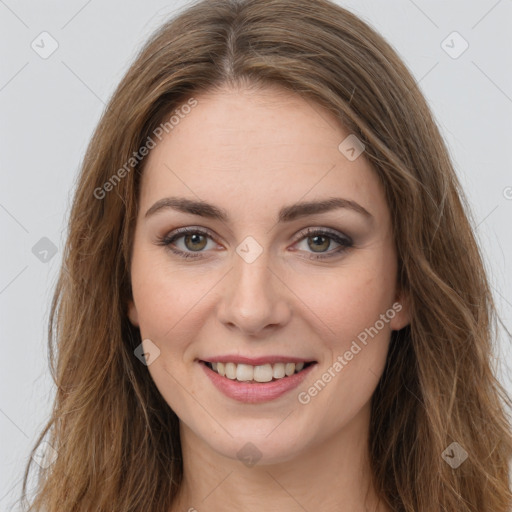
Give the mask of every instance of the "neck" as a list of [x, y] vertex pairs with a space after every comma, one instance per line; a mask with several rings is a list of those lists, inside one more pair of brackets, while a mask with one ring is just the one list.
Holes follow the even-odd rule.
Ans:
[[231, 510], [243, 510], [247, 512], [258, 512], [262, 510], [279, 510], [283, 512], [311, 510], [363, 512], [389, 512], [379, 501], [372, 487], [368, 458], [369, 403], [351, 423], [320, 444], [309, 447], [298, 458], [274, 464], [259, 464], [249, 467], [240, 462], [214, 452], [211, 447], [180, 422], [184, 475], [180, 493], [173, 508], [173, 512], [208, 510], [212, 512]]

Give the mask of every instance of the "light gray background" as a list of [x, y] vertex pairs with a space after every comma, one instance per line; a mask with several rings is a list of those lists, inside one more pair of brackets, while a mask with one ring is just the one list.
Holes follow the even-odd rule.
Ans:
[[[50, 301], [60, 261], [73, 184], [84, 152], [104, 106], [144, 40], [165, 20], [187, 2], [99, 0], [79, 0], [35, 2], [20, 0], [0, 0], [0, 119], [1, 147], [0, 224], [2, 236], [0, 287], [1, 337], [2, 341], [0, 411], [0, 511], [10, 510], [20, 493], [21, 473], [35, 438], [48, 416], [54, 389], [48, 368], [46, 332]], [[512, 89], [511, 56], [512, 0], [435, 1], [419, 0], [339, 0], [339, 4], [360, 15], [393, 45], [413, 73], [427, 99], [449, 147], [455, 165], [470, 201], [499, 310], [510, 330], [512, 311], [512, 270], [509, 264], [512, 245], [510, 230], [512, 203], [511, 145], [512, 141]], [[49, 58], [43, 59], [30, 46], [43, 30], [49, 32], [60, 46]], [[452, 58], [440, 44], [455, 30], [469, 43], [469, 48], [457, 58]], [[509, 342], [502, 335], [500, 349], [500, 378], [511, 391]], [[45, 236], [57, 247], [57, 253], [45, 263], [32, 252], [32, 247]], [[455, 53], [461, 48], [461, 41], [450, 37], [445, 44]]]

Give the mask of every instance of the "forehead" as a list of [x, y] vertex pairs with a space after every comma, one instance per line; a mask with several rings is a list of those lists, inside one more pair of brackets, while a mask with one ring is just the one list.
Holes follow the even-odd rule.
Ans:
[[184, 109], [177, 122], [148, 155], [142, 178], [141, 203], [143, 207], [167, 195], [206, 199], [229, 210], [238, 207], [255, 212], [264, 209], [278, 210], [283, 204], [336, 196], [346, 196], [361, 203], [372, 204], [373, 210], [386, 207], [378, 179], [363, 153], [354, 160], [350, 160], [338, 147], [350, 134], [331, 113], [312, 101], [280, 88], [273, 87], [255, 91], [244, 89], [229, 89], [192, 96], [198, 103], [193, 109]]

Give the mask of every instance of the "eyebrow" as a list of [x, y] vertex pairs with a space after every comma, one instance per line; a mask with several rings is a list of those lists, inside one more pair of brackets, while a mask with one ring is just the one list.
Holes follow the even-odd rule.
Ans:
[[[281, 208], [278, 215], [278, 223], [289, 222], [310, 215], [324, 213], [337, 209], [346, 208], [354, 211], [369, 219], [373, 218], [369, 211], [356, 202], [348, 199], [338, 198], [329, 198], [324, 200], [297, 203]], [[227, 211], [214, 205], [201, 200], [195, 200], [179, 197], [167, 197], [159, 200], [150, 207], [145, 214], [145, 219], [160, 211], [171, 209], [220, 221], [225, 223], [229, 223], [229, 215]]]

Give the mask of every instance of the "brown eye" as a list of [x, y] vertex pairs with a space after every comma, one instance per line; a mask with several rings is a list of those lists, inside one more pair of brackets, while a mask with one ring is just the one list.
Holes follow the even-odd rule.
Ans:
[[[329, 248], [331, 242], [331, 238], [321, 235], [317, 235], [308, 237], [308, 246], [315, 252], [322, 252]], [[311, 244], [309, 240], [314, 240]]]
[[298, 244], [305, 244], [305, 248], [300, 250], [308, 254], [307, 259], [320, 260], [338, 256], [353, 247], [353, 242], [351, 238], [339, 232], [324, 228], [325, 229], [320, 229], [310, 228], [301, 234]]
[[186, 248], [192, 251], [199, 251], [205, 248], [207, 241], [206, 237], [204, 235], [197, 233], [192, 234], [184, 235], [184, 243]]
[[158, 244], [164, 246], [173, 253], [184, 258], [203, 258], [208, 251], [208, 242], [211, 241], [213, 246], [213, 235], [209, 232], [201, 229], [188, 227], [186, 228], [181, 228], [166, 236], [159, 239]]

